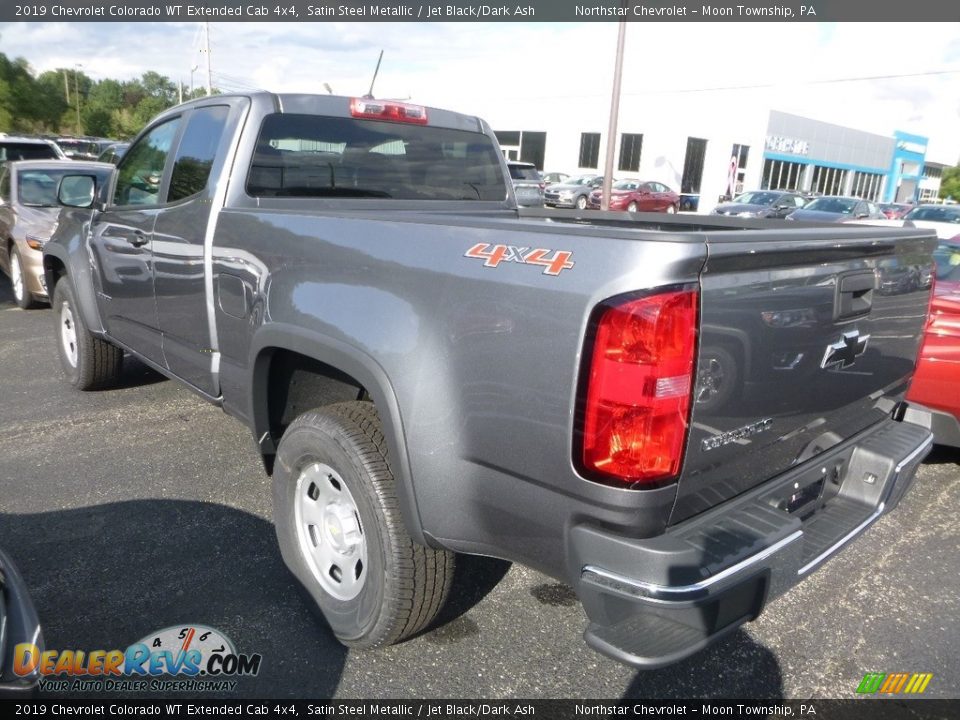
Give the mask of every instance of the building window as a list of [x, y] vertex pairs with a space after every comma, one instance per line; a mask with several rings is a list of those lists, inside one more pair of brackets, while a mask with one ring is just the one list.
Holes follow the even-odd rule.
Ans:
[[596, 169], [598, 165], [600, 137], [600, 133], [582, 133], [581, 138], [579, 158], [579, 167]]
[[543, 170], [545, 153], [546, 133], [534, 131], [494, 131], [504, 157], [508, 160], [533, 163], [539, 170]]
[[862, 172], [855, 172], [853, 178], [851, 190], [851, 195], [875, 202], [879, 201], [883, 178], [883, 174]]
[[521, 139], [520, 156], [520, 160], [524, 162], [529, 162], [535, 165], [537, 169], [542, 171], [544, 167], [546, 132], [523, 131]]
[[690, 194], [696, 194], [700, 193], [707, 140], [688, 136], [681, 186], [681, 193]]
[[843, 193], [844, 183], [846, 177], [847, 171], [842, 169], [822, 166], [814, 166], [811, 186], [811, 190], [819, 193], [823, 195], [839, 195]]
[[621, 136], [621, 141], [618, 170], [625, 171], [639, 171], [640, 162], [643, 138], [643, 134], [633, 134], [623, 133]]
[[[746, 168], [749, 152], [749, 145], [733, 144], [731, 154], [731, 166], [728, 170], [727, 185], [727, 190], [726, 194], [731, 197], [741, 194], [744, 190], [743, 184], [746, 172]], [[735, 164], [736, 170], [735, 176], [733, 168]]]
[[770, 190], [802, 190], [803, 174], [806, 164], [777, 160], [765, 159], [761, 182], [761, 189]]

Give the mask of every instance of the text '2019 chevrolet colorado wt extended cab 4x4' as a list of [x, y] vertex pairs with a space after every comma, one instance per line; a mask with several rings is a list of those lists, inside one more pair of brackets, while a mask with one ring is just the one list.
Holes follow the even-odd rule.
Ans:
[[675, 662], [757, 615], [767, 602], [800, 581], [900, 500], [932, 440], [927, 429], [903, 421], [905, 391], [914, 369], [930, 293], [928, 286], [885, 296], [876, 291], [879, 268], [930, 265], [934, 234], [914, 229], [769, 224], [750, 220], [518, 209], [496, 137], [481, 119], [436, 109], [368, 99], [256, 93], [196, 100], [164, 112], [145, 128], [105, 183], [84, 172], [62, 180], [62, 201], [71, 205], [43, 257], [62, 365], [71, 384], [80, 389], [108, 386], [128, 352], [249, 424], [273, 480], [274, 520], [284, 560], [345, 645], [364, 648], [397, 642], [430, 625], [448, 592], [457, 553], [483, 554], [525, 563], [573, 586], [589, 617], [586, 641], [600, 652], [642, 668]]

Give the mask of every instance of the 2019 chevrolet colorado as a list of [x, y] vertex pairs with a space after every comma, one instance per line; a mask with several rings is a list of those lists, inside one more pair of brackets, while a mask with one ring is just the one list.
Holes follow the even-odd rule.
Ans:
[[63, 179], [61, 197], [71, 206], [43, 254], [64, 374], [79, 390], [110, 385], [127, 352], [249, 424], [273, 481], [274, 517], [283, 558], [345, 645], [373, 647], [402, 640], [430, 625], [448, 593], [457, 552], [490, 555], [524, 563], [572, 585], [590, 618], [585, 637], [593, 648], [641, 668], [675, 662], [758, 615], [765, 604], [804, 578], [899, 502], [932, 441], [928, 429], [903, 421], [905, 392], [915, 365], [930, 289], [917, 286], [889, 296], [876, 292], [879, 268], [929, 266], [936, 239], [930, 231], [659, 215], [518, 209], [503, 157], [488, 125], [476, 117], [390, 101], [255, 93], [195, 100], [162, 113], [143, 130], [105, 184], [85, 172]]

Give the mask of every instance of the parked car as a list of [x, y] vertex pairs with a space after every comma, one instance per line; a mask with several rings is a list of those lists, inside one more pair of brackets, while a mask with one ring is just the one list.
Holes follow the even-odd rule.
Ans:
[[[660, 182], [625, 179], [612, 183], [609, 210], [625, 210], [631, 212], [657, 212], [676, 213], [679, 207], [680, 199], [679, 195]], [[591, 192], [589, 199], [589, 208], [596, 209], [601, 207], [601, 200], [602, 190], [598, 189]]]
[[883, 215], [888, 219], [902, 219], [906, 214], [912, 210], [915, 206], [911, 204], [899, 203], [881, 203], [878, 207]]
[[541, 175], [543, 182], [547, 185], [558, 184], [562, 184], [568, 180], [571, 176], [568, 174], [560, 172], [550, 172]]
[[130, 143], [126, 142], [121, 142], [109, 144], [97, 158], [97, 162], [103, 162], [115, 165], [120, 161], [126, 151], [129, 147]]
[[69, 159], [74, 160], [83, 160], [88, 161], [97, 159], [100, 153], [100, 146], [95, 138], [62, 137], [58, 137], [55, 142]]
[[5, 162], [21, 160], [44, 159], [66, 159], [66, 155], [54, 142], [45, 139], [32, 137], [14, 136], [0, 134], [0, 162]]
[[787, 220], [801, 220], [813, 222], [843, 222], [848, 220], [885, 219], [875, 203], [854, 197], [834, 196], [822, 196], [811, 201], [802, 208], [794, 211], [786, 216]]
[[542, 207], [544, 200], [544, 184], [535, 165], [531, 163], [508, 161], [507, 166], [514, 189], [518, 205], [532, 207]]
[[[42, 248], [56, 227], [61, 210], [57, 196], [59, 182], [64, 175], [77, 172], [77, 161], [61, 160], [31, 160], [6, 163], [0, 167], [0, 267], [9, 277], [14, 298], [18, 306], [24, 309], [35, 307], [40, 301], [46, 301], [48, 296], [42, 268]], [[82, 167], [103, 178], [110, 166], [85, 162]]]
[[6, 552], [0, 550], [0, 698], [30, 697], [41, 675], [39, 662], [31, 669], [21, 668], [22, 673], [17, 673], [16, 650], [18, 645], [30, 645], [39, 658], [44, 649], [44, 640], [39, 619], [25, 582], [16, 566]]
[[732, 200], [719, 205], [713, 210], [713, 214], [742, 217], [773, 218], [783, 218], [790, 213], [805, 206], [807, 199], [800, 193], [775, 190], [761, 190], [743, 193]]
[[[244, 421], [272, 476], [273, 517], [283, 560], [338, 638], [355, 649], [389, 646], [431, 626], [453, 583], [457, 553], [478, 553], [523, 563], [574, 587], [589, 619], [584, 638], [595, 649], [638, 668], [677, 663], [761, 613], [765, 604], [802, 580], [897, 504], [933, 441], [928, 429], [901, 420], [904, 379], [914, 367], [926, 304], [925, 292], [876, 308], [863, 291], [875, 283], [872, 263], [911, 254], [912, 262], [930, 265], [937, 242], [931, 230], [836, 225], [810, 228], [785, 239], [783, 228], [758, 228], [731, 234], [717, 219], [613, 214], [563, 222], [562, 213], [520, 213], [509, 190], [509, 175], [495, 134], [485, 121], [451, 112], [381, 100], [263, 93], [198, 98], [151, 119], [106, 182], [84, 172], [61, 181], [62, 219], [55, 236], [43, 250], [63, 377], [75, 389], [106, 387], [118, 379], [125, 352], [170, 376]], [[803, 383], [780, 380], [750, 403], [738, 400], [746, 372], [724, 376], [731, 387], [725, 402], [700, 400], [698, 369], [708, 348], [721, 368], [726, 358], [748, 358], [757, 322], [777, 330], [779, 340], [765, 353], [771, 374], [802, 361], [812, 366]], [[87, 183], [82, 203], [62, 197], [68, 182]], [[463, 178], [465, 189], [428, 178]], [[223, 561], [242, 563], [242, 547]], [[407, 147], [408, 153], [383, 154], [383, 148]]]
[[585, 209], [589, 201], [589, 196], [593, 189], [601, 186], [603, 182], [603, 176], [592, 174], [588, 174], [572, 178], [568, 178], [565, 182], [549, 186], [545, 191], [544, 198], [545, 205], [552, 207], [575, 207], [579, 209]]
[[903, 217], [903, 221], [908, 221], [915, 226], [934, 230], [939, 238], [943, 240], [950, 240], [960, 235], [960, 206], [952, 205], [925, 204], [915, 207]]

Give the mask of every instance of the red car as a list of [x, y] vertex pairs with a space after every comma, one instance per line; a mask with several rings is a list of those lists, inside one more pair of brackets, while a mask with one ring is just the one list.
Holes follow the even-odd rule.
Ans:
[[[653, 181], [627, 180], [619, 180], [612, 185], [609, 210], [677, 213], [680, 201], [679, 195], [661, 183]], [[591, 193], [589, 199], [589, 208], [598, 209], [601, 205], [601, 190], [597, 189]]]
[[882, 203], [878, 206], [881, 212], [887, 219], [902, 219], [906, 214], [912, 210], [915, 206], [911, 204], [895, 203]]
[[935, 296], [932, 300], [921, 353], [907, 399], [925, 406], [933, 413], [931, 429], [938, 444], [960, 447], [960, 235], [952, 240], [942, 242], [935, 252], [936, 270]]

